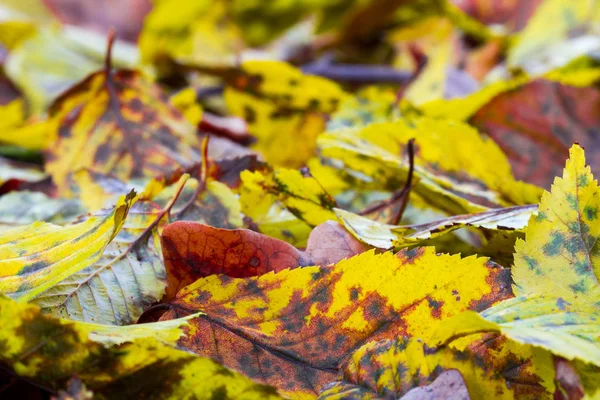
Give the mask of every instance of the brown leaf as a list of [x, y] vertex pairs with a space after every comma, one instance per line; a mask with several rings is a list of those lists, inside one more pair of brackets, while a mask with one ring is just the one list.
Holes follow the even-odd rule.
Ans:
[[187, 221], [179, 221], [169, 225], [164, 231], [161, 239], [168, 279], [168, 283], [164, 300], [172, 300], [179, 290], [200, 278], [215, 274], [223, 274], [233, 277], [248, 277], [261, 275], [273, 271], [277, 272], [285, 269], [311, 265], [328, 265], [362, 252], [369, 248], [356, 239], [340, 225], [336, 222], [328, 221], [316, 227], [309, 237], [306, 251], [301, 251], [286, 242], [246, 229], [236, 229], [232, 230], [215, 228], [211, 226]]
[[578, 400], [584, 397], [584, 389], [579, 375], [574, 367], [568, 360], [561, 357], [554, 356], [554, 364], [556, 372], [556, 376], [555, 379], [557, 386], [554, 396], [554, 400]]
[[600, 112], [600, 90], [595, 87], [572, 87], [555, 82], [538, 79], [519, 88], [499, 95], [479, 110], [472, 118], [470, 122], [495, 140], [508, 156], [516, 178], [549, 188], [555, 176], [561, 176], [564, 161], [568, 156], [568, 149], [574, 142], [578, 142], [589, 151], [589, 161], [595, 174], [600, 173], [600, 152], [596, 151], [599, 147], [600, 139]]

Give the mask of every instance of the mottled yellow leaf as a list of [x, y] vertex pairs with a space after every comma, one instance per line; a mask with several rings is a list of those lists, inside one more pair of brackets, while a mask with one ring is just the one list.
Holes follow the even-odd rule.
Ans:
[[172, 347], [173, 341], [181, 335], [189, 320], [172, 321], [127, 327], [109, 327], [63, 320], [42, 314], [40, 309], [33, 305], [19, 304], [0, 295], [0, 361], [16, 374], [45, 387], [57, 390], [75, 374], [94, 394], [95, 398], [113, 398], [117, 395], [126, 398], [171, 399], [191, 398], [208, 400], [216, 397], [226, 399], [275, 399], [280, 398], [272, 387], [257, 384], [246, 378], [221, 366], [215, 362]]
[[600, 286], [598, 278], [600, 269], [597, 246], [600, 229], [598, 214], [600, 207], [600, 190], [585, 161], [583, 149], [578, 145], [573, 145], [562, 178], [556, 178], [550, 192], [544, 192], [537, 216], [533, 217], [525, 230], [526, 240], [517, 240], [514, 266], [512, 270], [516, 298], [505, 301], [478, 314], [468, 313], [448, 322], [440, 332], [440, 341], [447, 341], [454, 337], [480, 331], [497, 331], [516, 341], [542, 347], [569, 360], [576, 358], [600, 367]]

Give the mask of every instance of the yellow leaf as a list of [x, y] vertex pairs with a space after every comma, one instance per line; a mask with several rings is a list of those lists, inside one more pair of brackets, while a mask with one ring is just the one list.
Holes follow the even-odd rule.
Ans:
[[128, 212], [135, 201], [135, 193], [133, 192], [120, 199], [116, 206], [109, 214], [102, 217], [92, 217], [81, 223], [64, 227], [38, 222], [4, 232], [0, 237], [0, 293], [7, 294], [20, 302], [28, 302], [38, 297], [66, 278], [83, 270], [99, 260], [104, 250], [118, 233], [123, 225]]
[[19, 304], [0, 295], [0, 361], [17, 374], [40, 385], [57, 390], [74, 374], [97, 396], [114, 397], [116, 392], [125, 397], [173, 399], [189, 398], [208, 399], [217, 397], [228, 399], [280, 399], [273, 388], [255, 383], [251, 380], [221, 366], [215, 362], [172, 347], [172, 343], [182, 335], [182, 329], [189, 323], [189, 319], [123, 327], [111, 327], [73, 322], [43, 315], [37, 306]]
[[349, 355], [366, 341], [408, 335], [417, 338], [430, 345], [433, 331], [448, 317], [467, 309], [479, 309], [509, 296], [509, 271], [489, 262], [484, 258], [437, 255], [431, 247], [400, 252], [397, 256], [391, 253], [375, 254], [372, 250], [327, 267], [305, 267], [265, 274], [256, 278], [237, 279], [219, 275], [212, 275], [199, 280], [180, 291], [165, 319], [195, 310], [207, 314], [192, 322], [188, 335], [179, 339], [179, 345], [203, 355], [223, 361], [226, 365], [263, 382], [275, 385], [292, 397], [313, 393], [322, 384], [332, 380], [335, 372]]
[[53, 139], [47, 150], [46, 168], [63, 194], [69, 195], [68, 180], [71, 173], [88, 168], [97, 173], [109, 174], [123, 181], [138, 178], [164, 177], [181, 168], [190, 167], [201, 159], [197, 149], [201, 148], [194, 129], [173, 106], [164, 101], [162, 93], [159, 88], [146, 80], [140, 73], [129, 70], [121, 70], [107, 75], [106, 71], [96, 72], [62, 95], [52, 106], [48, 123]]
[[245, 119], [248, 124], [249, 133], [256, 137], [257, 141], [254, 148], [263, 154], [266, 161], [276, 166], [301, 167], [315, 153], [317, 135], [325, 129], [326, 114], [334, 112], [345, 94], [337, 84], [324, 78], [302, 74], [300, 70], [286, 63], [277, 61], [245, 61], [241, 67], [241, 71], [234, 80], [229, 81], [224, 96], [227, 107], [231, 114]]
[[576, 358], [600, 367], [600, 312], [598, 307], [600, 303], [599, 262], [596, 246], [600, 235], [600, 221], [597, 216], [600, 205], [600, 189], [585, 161], [583, 149], [578, 145], [573, 145], [562, 178], [556, 178], [550, 192], [544, 192], [537, 216], [532, 217], [525, 231], [526, 239], [517, 241], [514, 267], [512, 271], [516, 298], [505, 301], [478, 314], [468, 313], [448, 322], [440, 333], [440, 342], [477, 331], [497, 331], [516, 341], [541, 347], [570, 360]]

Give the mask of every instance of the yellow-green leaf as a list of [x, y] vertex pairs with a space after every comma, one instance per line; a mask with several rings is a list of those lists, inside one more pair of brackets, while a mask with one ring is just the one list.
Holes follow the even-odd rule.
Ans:
[[512, 269], [516, 298], [505, 301], [479, 314], [469, 313], [456, 317], [455, 322], [449, 322], [440, 332], [440, 340], [445, 341], [477, 331], [498, 331], [517, 341], [542, 347], [569, 360], [576, 358], [600, 367], [600, 286], [598, 278], [600, 270], [597, 246], [600, 229], [598, 210], [600, 206], [600, 189], [589, 168], [585, 163], [584, 150], [578, 145], [573, 145], [562, 178], [556, 178], [550, 192], [544, 192], [537, 215], [531, 219], [525, 231], [526, 239], [517, 241], [514, 267]]
[[61, 389], [74, 374], [94, 393], [94, 398], [106, 399], [115, 397], [157, 399], [179, 399], [184, 398], [211, 399], [216, 397], [227, 399], [275, 399], [280, 398], [273, 388], [258, 384], [221, 366], [215, 362], [172, 347], [172, 342], [182, 335], [182, 328], [188, 324], [187, 320], [127, 327], [111, 327], [73, 322], [44, 315], [39, 308], [33, 305], [19, 304], [0, 295], [0, 361], [16, 374], [45, 387], [55, 390]]
[[88, 267], [100, 259], [104, 250], [117, 234], [123, 225], [128, 212], [135, 200], [135, 192], [122, 198], [113, 210], [107, 215], [100, 217], [92, 217], [81, 223], [63, 227], [47, 223], [38, 222], [4, 232], [0, 237], [0, 293], [6, 294], [20, 302], [28, 302], [43, 294], [63, 280]]

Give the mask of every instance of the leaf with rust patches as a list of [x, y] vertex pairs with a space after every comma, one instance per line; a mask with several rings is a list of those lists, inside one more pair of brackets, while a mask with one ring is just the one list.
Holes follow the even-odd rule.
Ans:
[[512, 271], [516, 298], [505, 301], [478, 314], [469, 312], [458, 316], [440, 331], [440, 341], [445, 341], [477, 331], [497, 331], [516, 341], [542, 347], [569, 360], [578, 359], [600, 367], [600, 312], [597, 307], [600, 302], [599, 266], [597, 245], [600, 234], [600, 223], [596, 212], [600, 207], [600, 189], [589, 168], [585, 166], [584, 150], [579, 146], [573, 145], [562, 178], [555, 178], [551, 192], [544, 192], [537, 216], [532, 218], [525, 231], [527, 239], [517, 241], [514, 267]]
[[45, 315], [34, 305], [19, 304], [0, 295], [0, 361], [18, 375], [51, 390], [61, 389], [74, 374], [99, 398], [114, 398], [116, 392], [124, 398], [178, 399], [188, 396], [196, 398], [220, 398], [275, 399], [280, 398], [272, 387], [257, 384], [242, 376], [225, 368], [213, 361], [173, 348], [173, 341], [182, 334], [182, 329], [190, 321], [180, 320], [139, 326], [115, 327], [81, 323], [59, 319]]
[[590, 151], [590, 162], [595, 173], [600, 172], [600, 159], [597, 152], [600, 133], [597, 128], [600, 124], [600, 114], [594, 110], [600, 109], [600, 90], [596, 86], [580, 87], [573, 86], [538, 78], [516, 89], [499, 95], [478, 110], [471, 119], [471, 123], [493, 138], [507, 154], [517, 178], [546, 187], [550, 186], [554, 177], [561, 174], [563, 159], [567, 157], [569, 147], [576, 141]]
[[415, 137], [414, 179], [411, 194], [419, 197], [431, 208], [452, 215], [485, 211], [489, 207], [496, 208], [537, 202], [541, 191], [536, 187], [519, 182], [514, 179], [507, 159], [496, 144], [466, 124], [455, 121], [446, 121], [423, 117], [401, 119], [395, 122], [377, 123], [357, 129], [346, 129], [329, 132], [320, 136], [318, 140], [320, 155], [324, 164], [334, 166], [341, 175], [351, 177], [356, 189], [362, 189], [394, 191], [402, 187], [408, 176], [409, 164], [402, 155], [409, 140]]
[[70, 173], [87, 168], [99, 173], [110, 174], [123, 181], [138, 178], [165, 177], [179, 169], [189, 168], [201, 159], [198, 152], [200, 146], [194, 129], [168, 101], [159, 87], [146, 80], [140, 73], [129, 70], [111, 71], [107, 70], [96, 72], [63, 94], [52, 106], [49, 112], [49, 128], [56, 139], [47, 150], [46, 168], [59, 188], [68, 194], [67, 178]]
[[224, 274], [231, 277], [250, 277], [310, 265], [329, 265], [367, 250], [367, 247], [355, 239], [337, 223], [330, 221], [315, 227], [309, 236], [306, 251], [301, 251], [283, 241], [245, 229], [225, 230], [198, 223], [184, 222], [172, 223], [166, 228], [161, 237], [168, 279], [165, 301], [171, 301], [179, 290], [201, 278], [214, 274]]
[[277, 61], [247, 61], [242, 64], [241, 71], [236, 74], [234, 80], [228, 80], [224, 98], [230, 113], [244, 119], [248, 125], [248, 130], [257, 140], [253, 148], [262, 154], [266, 161], [274, 165], [295, 168], [304, 166], [307, 160], [315, 154], [317, 136], [325, 129], [326, 115], [333, 112], [345, 94], [337, 84], [324, 78], [304, 74], [299, 70], [285, 63]]
[[[504, 341], [493, 338], [487, 338], [475, 341], [466, 348], [461, 350], [446, 348], [430, 348], [414, 339], [405, 337], [395, 340], [384, 340], [368, 343], [356, 351], [336, 381], [325, 386], [319, 396], [319, 400], [356, 399], [412, 399], [418, 393], [426, 392], [428, 388], [437, 387], [436, 392], [446, 393], [446, 398], [458, 392], [459, 388], [467, 398], [477, 399], [494, 398], [510, 399], [545, 398], [551, 394], [554, 375], [554, 369], [544, 367], [552, 362], [551, 355], [543, 350], [533, 350], [527, 346], [505, 345]], [[450, 371], [455, 371], [462, 382], [456, 387], [457, 382], [453, 380], [443, 383], [440, 378]]]
[[323, 384], [330, 382], [352, 352], [367, 341], [409, 335], [431, 344], [431, 334], [446, 318], [467, 309], [481, 310], [498, 301], [511, 296], [509, 272], [483, 258], [437, 255], [433, 248], [422, 248], [397, 254], [386, 253], [377, 255], [369, 251], [327, 267], [306, 267], [266, 274], [255, 278], [236, 279], [221, 275], [208, 276], [181, 290], [163, 320], [198, 311], [205, 314], [191, 324], [186, 336], [179, 339], [180, 346], [215, 359], [253, 379], [274, 385], [288, 395], [315, 394]]
[[[524, 237], [523, 231], [530, 217], [537, 213], [537, 205], [530, 205], [499, 209], [495, 209], [481, 213], [461, 215], [427, 223], [400, 226], [381, 223], [341, 209], [334, 209], [340, 222], [358, 239], [372, 246], [387, 249], [394, 247], [405, 247], [428, 243], [431, 239], [435, 239], [461, 228], [469, 228], [480, 233], [480, 240], [478, 253], [490, 256], [495, 252], [500, 253], [512, 254], [513, 249], [516, 239]], [[500, 242], [501, 246], [493, 246]]]
[[99, 260], [104, 250], [119, 232], [124, 223], [128, 212], [135, 201], [136, 196], [133, 190], [128, 196], [123, 196], [114, 208], [106, 215], [90, 218], [86, 221], [73, 225], [63, 227], [47, 223], [38, 222], [6, 231], [0, 237], [0, 293], [6, 294], [21, 302], [31, 301], [51, 289], [62, 280], [84, 269]]

